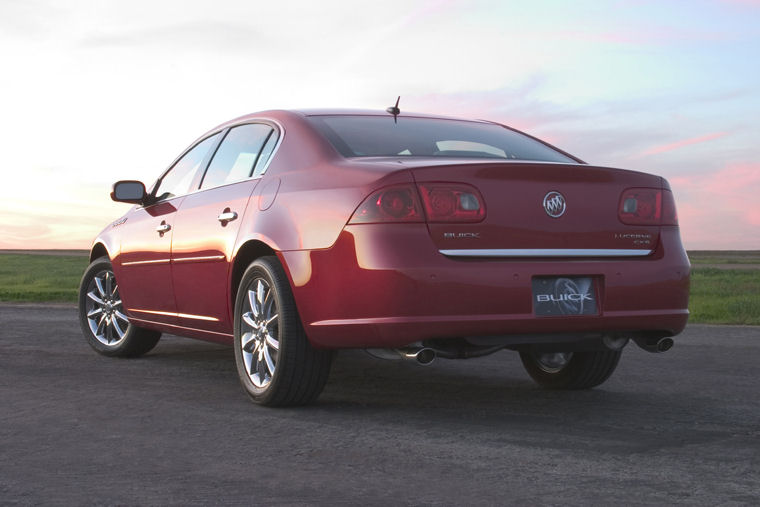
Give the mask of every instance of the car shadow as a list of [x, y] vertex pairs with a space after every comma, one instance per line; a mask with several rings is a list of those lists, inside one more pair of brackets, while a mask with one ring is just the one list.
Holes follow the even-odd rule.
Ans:
[[[289, 419], [345, 427], [347, 421], [365, 428], [381, 426], [386, 430], [446, 437], [455, 435], [520, 441], [553, 448], [578, 446], [578, 442], [632, 452], [698, 444], [725, 437], [725, 433], [714, 429], [732, 423], [736, 416], [718, 402], [687, 387], [680, 389], [630, 371], [592, 390], [576, 391], [550, 391], [536, 386], [523, 370], [517, 353], [500, 352], [489, 357], [462, 361], [437, 360], [430, 366], [422, 367], [412, 362], [377, 359], [360, 350], [343, 350], [336, 354], [328, 384], [319, 399], [311, 406], [280, 409], [260, 407], [250, 403], [237, 384], [232, 347], [183, 339], [168, 340], [146, 357], [148, 361], [161, 364], [170, 371], [175, 369], [193, 377], [203, 388], [194, 400], [200, 405], [208, 403], [227, 412], [241, 424], [264, 418]], [[556, 435], [551, 441], [546, 441], [546, 434]], [[558, 427], [563, 438], [557, 441]]]

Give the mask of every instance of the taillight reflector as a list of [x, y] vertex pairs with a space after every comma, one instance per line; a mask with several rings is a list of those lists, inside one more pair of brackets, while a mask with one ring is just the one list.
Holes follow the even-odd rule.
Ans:
[[674, 199], [671, 191], [652, 188], [629, 188], [622, 193], [619, 206], [619, 218], [621, 222], [630, 225], [678, 225]]
[[418, 184], [428, 222], [481, 222], [485, 217], [485, 207], [483, 199], [479, 191], [473, 186], [460, 183], [422, 183]]
[[365, 223], [400, 222], [424, 222], [424, 217], [422, 213], [416, 189], [413, 185], [399, 185], [378, 190], [365, 199], [357, 209], [349, 222], [350, 224]]
[[481, 222], [485, 217], [485, 205], [480, 192], [473, 186], [460, 183], [449, 183], [427, 182], [416, 185], [410, 184], [392, 186], [377, 190], [364, 200], [354, 213], [348, 224], [399, 222], [405, 223], [424, 222], [444, 223], [451, 222], [465, 223]]

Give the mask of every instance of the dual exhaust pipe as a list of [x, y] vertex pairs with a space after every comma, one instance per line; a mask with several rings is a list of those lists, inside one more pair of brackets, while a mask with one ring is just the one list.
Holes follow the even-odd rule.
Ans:
[[366, 352], [374, 357], [389, 360], [406, 360], [413, 361], [420, 365], [429, 365], [436, 359], [437, 353], [431, 348], [420, 346], [410, 346], [406, 347], [393, 349], [381, 349], [375, 348], [365, 349]]
[[634, 338], [635, 343], [644, 350], [651, 353], [660, 353], [668, 351], [673, 347], [674, 343], [673, 338], [665, 337], [658, 338]]
[[419, 364], [424, 366], [432, 363], [436, 358], [436, 353], [433, 349], [425, 347], [408, 347], [400, 349], [394, 349], [403, 359], [415, 361]]
[[[401, 359], [413, 361], [422, 366], [430, 365], [436, 359], [437, 355], [436, 351], [428, 347], [416, 346], [393, 349], [367, 349], [367, 352], [376, 357], [384, 359]], [[673, 348], [674, 342], [671, 337], [649, 338], [638, 337], [633, 339], [636, 344], [645, 351], [652, 353], [663, 353]], [[620, 350], [629, 342], [628, 338], [620, 337], [605, 336], [602, 341], [606, 347], [611, 350]]]
[[[653, 353], [662, 353], [671, 349], [674, 344], [673, 338], [667, 337], [636, 337], [632, 339], [639, 347], [648, 352]], [[614, 335], [607, 335], [603, 337], [602, 342], [607, 349], [615, 351], [621, 350], [628, 342], [630, 338]]]

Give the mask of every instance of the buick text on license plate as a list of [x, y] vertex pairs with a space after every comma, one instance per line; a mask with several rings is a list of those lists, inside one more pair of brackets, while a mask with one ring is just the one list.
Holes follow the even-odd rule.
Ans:
[[595, 315], [599, 312], [598, 308], [597, 293], [594, 278], [588, 277], [566, 276], [568, 277], [533, 277], [532, 282], [533, 308], [535, 316], [589, 315]]

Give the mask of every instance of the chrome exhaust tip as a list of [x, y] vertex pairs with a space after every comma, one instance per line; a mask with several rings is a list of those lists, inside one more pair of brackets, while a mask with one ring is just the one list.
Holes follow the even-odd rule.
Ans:
[[432, 349], [425, 347], [416, 346], [393, 349], [382, 349], [376, 348], [364, 349], [367, 353], [376, 358], [388, 360], [402, 360], [400, 359], [415, 361], [421, 365], [429, 365], [436, 359], [437, 353]]
[[656, 347], [658, 352], [665, 352], [669, 350], [673, 347], [674, 343], [673, 339], [671, 338], [663, 338], [658, 341], [657, 340]]
[[673, 339], [669, 337], [665, 337], [661, 338], [638, 338], [634, 339], [637, 345], [644, 350], [651, 353], [662, 353], [668, 351], [673, 347], [674, 343]]
[[397, 349], [397, 351], [404, 359], [413, 360], [423, 366], [431, 364], [436, 359], [436, 352], [432, 349], [424, 347], [419, 348], [411, 348]]

